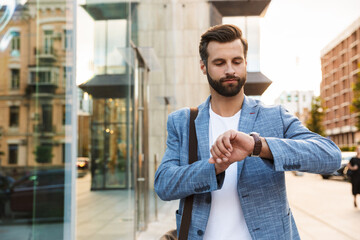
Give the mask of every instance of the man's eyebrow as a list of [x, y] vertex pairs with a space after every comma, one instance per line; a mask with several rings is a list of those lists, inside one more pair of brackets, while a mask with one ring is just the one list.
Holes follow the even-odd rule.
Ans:
[[[211, 62], [225, 61], [225, 59], [221, 58], [215, 58], [217, 59], [213, 59]], [[231, 60], [244, 60], [244, 57], [238, 56], [236, 57], [235, 57]]]
[[211, 62], [224, 61], [224, 59], [222, 58], [215, 58], [217, 59], [213, 59]]

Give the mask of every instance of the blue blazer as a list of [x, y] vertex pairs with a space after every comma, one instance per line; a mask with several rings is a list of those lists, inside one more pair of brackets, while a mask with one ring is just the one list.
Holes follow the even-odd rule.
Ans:
[[[295, 117], [290, 114], [281, 106], [265, 106], [261, 102], [245, 96], [241, 112], [238, 130], [245, 133], [256, 132], [265, 138], [273, 155], [274, 162], [256, 157], [248, 157], [237, 163], [238, 169], [238, 192], [246, 223], [250, 232], [252, 239], [273, 239], [279, 240], [300, 239], [287, 199], [284, 171], [299, 171], [315, 173], [331, 173], [340, 167], [341, 155], [339, 148], [330, 140], [310, 131]], [[225, 172], [216, 176], [214, 165], [207, 162], [210, 157], [209, 144], [209, 97], [206, 102], [198, 106], [199, 112], [195, 122], [198, 144], [198, 161], [189, 166], [188, 159], [189, 109], [182, 109], [169, 114], [167, 125], [168, 136], [167, 141], [167, 147], [161, 163], [155, 175], [155, 190], [162, 200], [170, 200], [181, 199], [176, 215], [177, 228], [179, 230], [185, 197], [194, 194], [194, 203], [189, 236], [189, 240], [202, 239], [206, 228], [210, 210], [211, 198], [211, 192], [222, 188]]]

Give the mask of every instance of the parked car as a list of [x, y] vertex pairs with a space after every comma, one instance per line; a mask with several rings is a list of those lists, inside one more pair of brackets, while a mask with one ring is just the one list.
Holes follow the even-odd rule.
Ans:
[[347, 181], [348, 178], [346, 174], [345, 174], [347, 170], [347, 167], [346, 167], [352, 157], [355, 157], [357, 153], [355, 152], [341, 152], [342, 159], [341, 160], [341, 167], [337, 170], [330, 174], [321, 174], [322, 178], [324, 179], [328, 179], [331, 177], [340, 177]]
[[64, 169], [50, 169], [48, 170], [43, 170], [35, 171], [23, 177], [19, 180], [13, 183], [10, 189], [9, 196], [9, 205], [10, 213], [12, 218], [31, 218], [37, 220], [47, 218], [52, 218], [63, 219], [64, 209]]
[[9, 196], [10, 188], [15, 181], [12, 177], [6, 176], [0, 174], [0, 218], [6, 217], [5, 216], [5, 206], [9, 198]]
[[78, 170], [88, 170], [89, 168], [89, 158], [87, 157], [78, 157], [77, 160], [77, 166]]

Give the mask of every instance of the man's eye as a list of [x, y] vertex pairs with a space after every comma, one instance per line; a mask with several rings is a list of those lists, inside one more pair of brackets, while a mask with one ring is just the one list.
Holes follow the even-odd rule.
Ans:
[[236, 64], [238, 65], [241, 64], [241, 61], [237, 61], [233, 63]]
[[215, 63], [216, 66], [220, 66], [224, 63], [220, 62], [219, 63]]

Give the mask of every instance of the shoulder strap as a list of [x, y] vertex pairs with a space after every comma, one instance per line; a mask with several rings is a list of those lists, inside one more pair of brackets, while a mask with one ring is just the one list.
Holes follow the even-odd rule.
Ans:
[[[195, 125], [195, 120], [197, 116], [198, 112], [198, 108], [191, 108], [190, 111], [189, 135], [189, 164], [191, 164], [196, 161], [198, 160], [197, 157], [197, 150], [198, 146], [197, 141]], [[193, 195], [189, 195], [191, 196], [186, 197], [184, 207], [179, 233], [179, 240], [187, 240], [188, 238], [188, 234], [190, 226], [192, 209], [193, 205]]]

